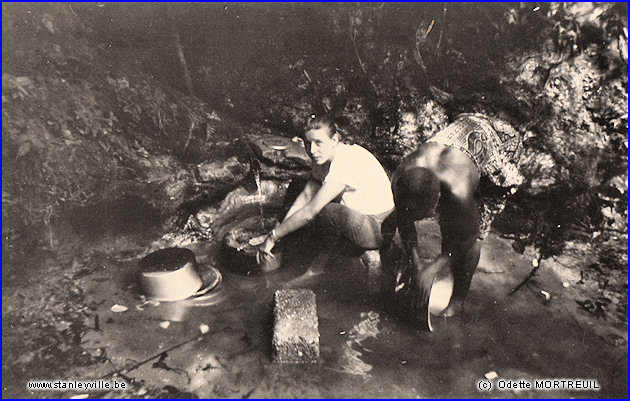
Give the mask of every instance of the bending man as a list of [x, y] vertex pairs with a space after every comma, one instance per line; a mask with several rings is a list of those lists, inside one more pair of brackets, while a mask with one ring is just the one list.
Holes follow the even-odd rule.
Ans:
[[454, 122], [436, 134], [403, 160], [391, 179], [396, 207], [396, 219], [403, 250], [407, 263], [397, 275], [396, 289], [404, 288], [403, 293], [411, 294], [413, 307], [427, 306], [434, 275], [447, 263], [453, 271], [454, 287], [452, 300], [444, 315], [449, 316], [455, 313], [463, 304], [479, 261], [480, 251], [479, 235], [480, 219], [476, 194], [481, 174], [486, 175], [495, 185], [510, 186], [520, 185], [524, 179], [510, 161], [521, 143], [518, 133], [507, 124], [499, 120], [476, 114], [463, 114]]

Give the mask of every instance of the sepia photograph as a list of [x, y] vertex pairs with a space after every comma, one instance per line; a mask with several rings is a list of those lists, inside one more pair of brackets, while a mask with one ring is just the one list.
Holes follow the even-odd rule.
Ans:
[[253, 398], [258, 399], [628, 398], [628, 7], [626, 2], [41, 2], [2, 2], [2, 398], [59, 399]]

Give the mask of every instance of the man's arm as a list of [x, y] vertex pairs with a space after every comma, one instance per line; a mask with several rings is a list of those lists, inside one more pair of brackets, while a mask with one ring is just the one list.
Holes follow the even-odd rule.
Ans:
[[275, 236], [279, 239], [295, 231], [304, 226], [314, 219], [324, 207], [339, 195], [346, 189], [346, 185], [342, 183], [332, 182], [324, 182], [322, 186], [317, 191], [310, 201], [296, 211], [292, 212], [291, 209], [287, 214], [287, 218], [279, 225], [275, 229]]
[[283, 221], [287, 219], [313, 199], [314, 195], [321, 186], [319, 183], [312, 179], [310, 179], [302, 191], [295, 200], [285, 216]]
[[[293, 232], [304, 226], [314, 219], [320, 211], [346, 189], [346, 185], [342, 183], [329, 182], [325, 182], [316, 192], [312, 198], [303, 206], [298, 209], [296, 205], [298, 204], [298, 198], [283, 221], [271, 232], [275, 235], [268, 235], [259, 248], [263, 254], [270, 254], [277, 240]], [[297, 197], [301, 199], [304, 194], [303, 201], [308, 197], [308, 191], [304, 191]], [[310, 186], [311, 190], [317, 186]], [[315, 185], [318, 184], [313, 181]]]

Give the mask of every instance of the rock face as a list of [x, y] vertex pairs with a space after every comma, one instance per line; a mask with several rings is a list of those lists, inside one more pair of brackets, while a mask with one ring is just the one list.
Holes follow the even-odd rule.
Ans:
[[188, 171], [183, 163], [176, 158], [170, 155], [148, 155], [143, 158], [138, 158], [137, 162], [141, 167], [145, 177], [147, 188], [145, 191], [153, 191], [151, 192], [142, 194], [167, 216], [175, 212], [177, 209], [186, 199], [194, 182], [193, 175]]
[[311, 161], [304, 148], [302, 140], [298, 137], [291, 139], [282, 136], [274, 135], [250, 135], [248, 139], [249, 144], [254, 154], [265, 161], [277, 166], [289, 168], [307, 168], [311, 165]]
[[275, 292], [274, 323], [272, 344], [273, 348], [273, 361], [279, 363], [317, 363], [320, 354], [319, 343], [319, 336], [315, 294], [311, 290], [302, 289], [298, 290], [279, 290]]
[[220, 182], [220, 183], [237, 181], [244, 178], [248, 170], [247, 164], [241, 163], [236, 157], [232, 157], [224, 161], [207, 161], [198, 165], [197, 170], [199, 181], [204, 182]]

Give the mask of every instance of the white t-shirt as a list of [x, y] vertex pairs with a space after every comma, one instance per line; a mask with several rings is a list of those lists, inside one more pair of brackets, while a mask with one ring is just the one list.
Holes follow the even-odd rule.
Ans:
[[319, 182], [335, 182], [345, 184], [346, 188], [341, 195], [341, 204], [367, 215], [381, 214], [394, 208], [394, 204], [390, 181], [381, 164], [369, 151], [358, 145], [350, 145], [339, 143], [331, 164], [317, 165], [313, 168], [311, 173], [314, 179]]

